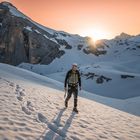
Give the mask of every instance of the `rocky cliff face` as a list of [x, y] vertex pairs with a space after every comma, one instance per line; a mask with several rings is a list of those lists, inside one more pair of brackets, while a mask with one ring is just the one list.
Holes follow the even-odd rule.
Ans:
[[9, 6], [13, 8], [15, 8], [14, 6], [9, 3], [3, 2], [4, 3], [0, 3], [0, 62], [16, 65], [20, 64], [22, 62], [37, 63], [48, 64], [52, 62], [56, 57], [62, 57], [60, 56], [64, 54], [64, 51], [60, 50], [59, 51], [60, 45], [57, 43], [49, 39], [52, 35], [45, 31], [41, 29], [37, 26], [27, 19], [15, 16], [10, 12]]
[[33, 21], [29, 18], [19, 11], [11, 4], [7, 2], [4, 2], [0, 3], [0, 62], [15, 65], [17, 65], [23, 62], [25, 62], [35, 64], [50, 64], [55, 58], [59, 58], [67, 52], [72, 53], [72, 49], [77, 48], [80, 53], [80, 51], [84, 54], [92, 54], [96, 56], [102, 55], [106, 54], [106, 50], [104, 48], [102, 49], [97, 49], [94, 45], [90, 43], [90, 38], [85, 38], [78, 35], [72, 35], [68, 33], [66, 33], [62, 31], [56, 31], [40, 25]]

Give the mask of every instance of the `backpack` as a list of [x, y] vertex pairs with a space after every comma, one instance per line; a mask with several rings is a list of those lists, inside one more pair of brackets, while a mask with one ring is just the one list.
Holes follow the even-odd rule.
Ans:
[[68, 78], [68, 85], [77, 85], [79, 81], [78, 79], [79, 79], [78, 71], [73, 72], [72, 69], [69, 73]]

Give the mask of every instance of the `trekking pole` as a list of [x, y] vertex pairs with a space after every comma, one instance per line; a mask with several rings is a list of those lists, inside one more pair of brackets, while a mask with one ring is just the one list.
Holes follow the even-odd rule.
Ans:
[[65, 89], [64, 99], [65, 99], [67, 94], [67, 90]]

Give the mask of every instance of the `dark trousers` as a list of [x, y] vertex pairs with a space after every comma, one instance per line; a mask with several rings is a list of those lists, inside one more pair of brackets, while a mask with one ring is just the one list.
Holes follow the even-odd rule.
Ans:
[[69, 86], [68, 87], [68, 91], [67, 96], [65, 100], [65, 102], [68, 102], [71, 97], [72, 93], [73, 94], [74, 100], [74, 108], [78, 107], [77, 106], [77, 102], [78, 92], [78, 86], [73, 86], [75, 87]]

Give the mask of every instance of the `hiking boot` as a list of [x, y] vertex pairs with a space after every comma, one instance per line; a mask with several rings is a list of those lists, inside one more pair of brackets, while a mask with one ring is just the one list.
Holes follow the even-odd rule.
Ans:
[[78, 112], [77, 108], [73, 108], [73, 111], [77, 113], [78, 113]]
[[67, 109], [68, 105], [68, 102], [66, 100], [65, 102], [65, 106]]

